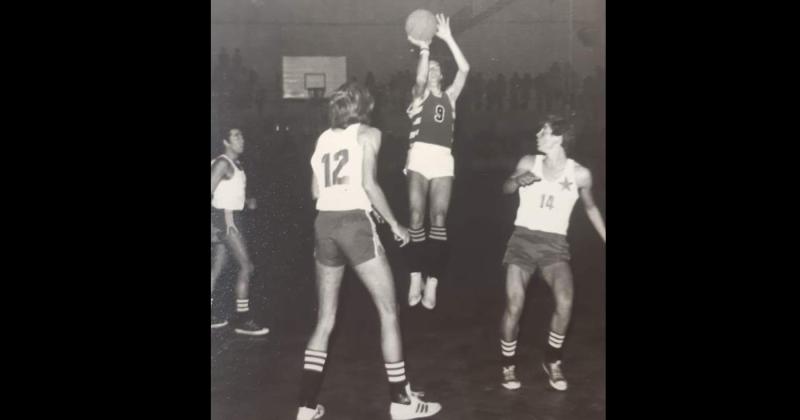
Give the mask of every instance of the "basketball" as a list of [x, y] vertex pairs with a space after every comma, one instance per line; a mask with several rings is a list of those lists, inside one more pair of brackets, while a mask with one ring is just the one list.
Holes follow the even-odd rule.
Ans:
[[437, 22], [433, 13], [424, 9], [417, 9], [410, 13], [405, 24], [405, 28], [407, 35], [417, 40], [424, 41], [431, 41], [437, 31]]

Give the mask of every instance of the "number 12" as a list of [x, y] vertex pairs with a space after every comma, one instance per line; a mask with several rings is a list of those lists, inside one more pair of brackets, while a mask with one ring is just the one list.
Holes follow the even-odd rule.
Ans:
[[325, 167], [324, 169], [325, 175], [325, 187], [330, 187], [331, 185], [348, 184], [348, 177], [338, 177], [339, 174], [343, 167], [349, 160], [349, 154], [347, 149], [344, 149], [334, 154], [334, 159], [338, 160], [338, 164], [331, 175], [330, 166], [330, 153], [323, 155], [322, 160]]

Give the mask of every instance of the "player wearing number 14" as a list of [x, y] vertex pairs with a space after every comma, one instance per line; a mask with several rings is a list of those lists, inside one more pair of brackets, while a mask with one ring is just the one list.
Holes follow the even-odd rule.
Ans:
[[561, 370], [562, 349], [571, 315], [573, 287], [569, 248], [566, 237], [570, 216], [578, 196], [582, 198], [588, 217], [600, 236], [605, 242], [605, 226], [603, 218], [594, 203], [591, 191], [592, 180], [590, 171], [566, 156], [574, 140], [574, 128], [571, 122], [559, 116], [548, 116], [537, 134], [537, 148], [544, 155], [528, 155], [521, 158], [515, 171], [503, 185], [504, 193], [509, 194], [519, 191], [520, 201], [513, 234], [509, 240], [503, 262], [506, 266], [506, 307], [501, 321], [502, 386], [513, 391], [522, 385], [515, 374], [516, 364], [515, 357], [520, 318], [525, 300], [525, 292], [533, 274], [538, 270], [553, 293], [556, 307], [551, 320], [543, 367], [552, 388], [561, 391], [567, 390], [567, 382]]

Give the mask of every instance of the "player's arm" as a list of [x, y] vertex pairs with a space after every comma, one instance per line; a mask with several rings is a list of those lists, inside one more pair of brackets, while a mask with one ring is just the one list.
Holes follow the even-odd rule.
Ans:
[[412, 89], [412, 94], [414, 99], [420, 99], [423, 97], [427, 83], [428, 78], [430, 50], [429, 47], [430, 41], [423, 41], [417, 40], [409, 36], [408, 39], [412, 44], [420, 48], [420, 54], [416, 74], [415, 84]]
[[582, 200], [588, 217], [594, 227], [605, 243], [606, 239], [606, 230], [604, 220], [594, 201], [591, 190], [592, 184], [592, 179], [590, 171], [586, 168], [581, 166], [576, 166], [576, 183], [579, 189]]
[[469, 64], [460, 48], [456, 42], [450, 30], [449, 17], [445, 17], [444, 14], [436, 14], [437, 26], [437, 31], [436, 36], [442, 39], [448, 46], [456, 62], [458, 69], [453, 82], [451, 86], [446, 89], [447, 94], [450, 99], [452, 104], [455, 104], [463, 89], [470, 69]]
[[[221, 180], [230, 176], [230, 173], [233, 169], [230, 163], [225, 159], [219, 159], [212, 165], [211, 172], [211, 193], [212, 195]], [[224, 209], [224, 217], [226, 224], [228, 234], [238, 232], [238, 229], [235, 225], [232, 210]]]
[[211, 167], [211, 194], [212, 196], [218, 185], [224, 178], [228, 176], [229, 172], [233, 168], [230, 168], [230, 163], [225, 159], [217, 159]]
[[312, 200], [316, 201], [318, 199], [319, 195], [319, 187], [317, 182], [316, 175], [312, 173], [311, 186], [311, 188]]
[[[253, 188], [253, 183], [247, 183], [245, 191], [246, 196], [245, 203], [246, 209], [251, 210], [255, 210], [257, 207], [257, 199], [251, 195], [250, 196], [250, 191], [252, 191], [254, 187]], [[258, 183], [259, 179], [256, 179], [254, 183]]]
[[526, 155], [518, 162], [517, 166], [512, 174], [503, 184], [503, 192], [506, 194], [513, 194], [519, 187], [529, 185], [541, 179], [531, 172], [533, 168], [535, 160], [535, 156], [531, 155]]
[[407, 229], [399, 224], [394, 216], [386, 199], [385, 195], [377, 181], [377, 164], [378, 154], [381, 144], [381, 131], [372, 127], [363, 127], [360, 131], [358, 137], [358, 141], [363, 150], [363, 162], [362, 185], [370, 201], [375, 209], [379, 214], [389, 225], [396, 238], [400, 240], [402, 246], [406, 245], [410, 239]]
[[[319, 195], [319, 186], [317, 180], [316, 174], [313, 172], [313, 168], [312, 166], [311, 186], [311, 190], [312, 200], [315, 201], [318, 199]], [[317, 139], [314, 146], [315, 151], [319, 141], [319, 137]]]

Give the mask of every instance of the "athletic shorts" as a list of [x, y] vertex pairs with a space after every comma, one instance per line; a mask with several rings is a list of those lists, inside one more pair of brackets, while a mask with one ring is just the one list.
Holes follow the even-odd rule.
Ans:
[[[211, 229], [212, 243], [221, 242], [225, 240], [227, 235], [227, 225], [225, 221], [225, 210], [215, 208], [211, 207]], [[233, 210], [233, 218], [235, 226], [241, 231], [243, 229], [242, 218], [242, 212]]]
[[370, 260], [385, 253], [377, 233], [374, 222], [366, 210], [357, 209], [345, 211], [320, 211], [315, 221], [315, 258], [320, 264], [335, 267], [342, 266], [348, 263], [353, 267]]
[[543, 268], [558, 262], [569, 262], [571, 257], [568, 243], [565, 236], [560, 234], [532, 230], [519, 226], [515, 226], [515, 230], [509, 239], [503, 261], [504, 265], [513, 264], [519, 266], [530, 273], [534, 273], [537, 267]]
[[416, 172], [428, 179], [443, 177], [454, 177], [454, 160], [450, 148], [424, 142], [416, 141], [410, 146], [406, 166], [404, 170], [405, 175], [409, 169]]

